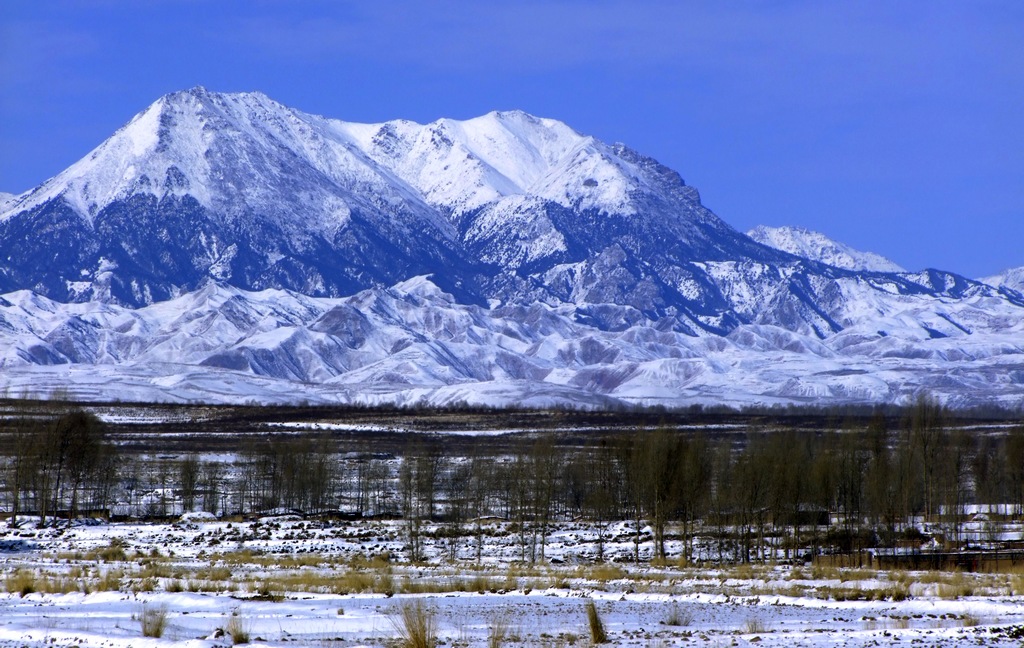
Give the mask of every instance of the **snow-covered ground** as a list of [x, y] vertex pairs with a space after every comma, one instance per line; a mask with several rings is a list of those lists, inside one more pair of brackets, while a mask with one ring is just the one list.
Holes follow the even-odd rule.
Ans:
[[[0, 595], [0, 646], [228, 646], [234, 642], [227, 630], [245, 630], [254, 646], [392, 646], [401, 633], [400, 609], [418, 603], [432, 616], [441, 645], [570, 646], [591, 643], [586, 606], [593, 601], [612, 645], [639, 646], [711, 645], [728, 646], [1018, 645], [1024, 629], [1024, 578], [1014, 574], [944, 574], [780, 566], [694, 567], [635, 565], [624, 560], [633, 550], [626, 523], [611, 524], [606, 553], [613, 561], [599, 565], [590, 560], [596, 529], [588, 524], [565, 524], [549, 536], [546, 563], [521, 563], [518, 534], [502, 522], [486, 521], [492, 528], [477, 563], [473, 537], [463, 537], [452, 548], [457, 560], [448, 560], [449, 547], [434, 525], [425, 526], [426, 562], [406, 563], [406, 527], [395, 521], [323, 522], [283, 516], [233, 523], [197, 516], [172, 525], [80, 523], [67, 528], [39, 528], [32, 518], [0, 534], [0, 564], [8, 593]], [[143, 638], [142, 618], [165, 622], [161, 638]]]

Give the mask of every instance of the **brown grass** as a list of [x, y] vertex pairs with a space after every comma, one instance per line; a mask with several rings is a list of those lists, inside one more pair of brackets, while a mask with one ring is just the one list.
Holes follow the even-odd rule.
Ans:
[[163, 636], [167, 623], [168, 612], [166, 606], [152, 606], [148, 604], [143, 604], [142, 611], [139, 618], [142, 632], [145, 637], [159, 638]]
[[435, 617], [434, 611], [426, 606], [422, 600], [418, 600], [402, 603], [392, 618], [392, 623], [399, 636], [399, 645], [403, 648], [434, 648], [437, 644]]
[[591, 643], [596, 644], [608, 643], [608, 637], [602, 620], [597, 609], [596, 604], [592, 601], [588, 601], [585, 608], [589, 627]]
[[227, 635], [231, 637], [234, 645], [245, 644], [249, 643], [251, 634], [250, 623], [243, 617], [238, 609], [234, 609], [225, 626], [224, 630]]

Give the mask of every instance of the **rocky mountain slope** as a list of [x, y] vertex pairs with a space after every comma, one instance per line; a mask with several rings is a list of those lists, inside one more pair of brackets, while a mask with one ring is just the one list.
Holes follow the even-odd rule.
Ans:
[[8, 292], [0, 306], [2, 382], [10, 389], [71, 384], [85, 395], [106, 392], [111, 384], [140, 397], [513, 402], [780, 402], [824, 400], [871, 402], [906, 399], [924, 387], [960, 404], [987, 398], [1011, 399], [1024, 390], [1018, 337], [1024, 302], [1021, 292], [934, 270], [909, 274], [883, 259], [795, 229], [739, 233], [701, 205], [698, 193], [673, 171], [624, 146], [604, 144], [559, 122], [516, 112], [496, 112], [465, 121], [349, 123], [301, 113], [257, 93], [219, 94], [197, 88], [162, 97], [79, 162], [34, 190], [0, 203], [0, 290]]

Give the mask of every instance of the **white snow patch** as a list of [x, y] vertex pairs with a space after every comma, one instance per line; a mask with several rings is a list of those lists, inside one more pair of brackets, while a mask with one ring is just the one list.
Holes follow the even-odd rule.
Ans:
[[876, 253], [860, 251], [833, 240], [823, 234], [798, 227], [787, 226], [783, 227], [759, 226], [747, 232], [748, 236], [763, 244], [795, 255], [825, 263], [832, 266], [855, 271], [869, 271], [898, 273], [907, 271], [892, 261]]

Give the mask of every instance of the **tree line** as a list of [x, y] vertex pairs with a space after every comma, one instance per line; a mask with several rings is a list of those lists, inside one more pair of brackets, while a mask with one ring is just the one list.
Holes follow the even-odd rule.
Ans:
[[107, 440], [105, 426], [96, 416], [77, 408], [18, 420], [13, 423], [4, 483], [12, 524], [16, 524], [18, 515], [26, 509], [41, 517], [44, 525], [48, 518], [62, 511], [69, 517], [74, 517], [83, 509], [105, 509], [113, 497], [119, 481], [116, 450]]
[[551, 530], [573, 519], [596, 523], [596, 559], [604, 559], [605, 544], [628, 528], [634, 559], [640, 560], [643, 546], [656, 558], [766, 561], [825, 550], [840, 551], [874, 546], [893, 547], [916, 541], [920, 520], [942, 530], [948, 548], [963, 547], [969, 505], [1002, 505], [1001, 514], [1024, 518], [1024, 428], [1007, 429], [1006, 434], [979, 436], [950, 425], [949, 412], [923, 398], [898, 423], [880, 415], [865, 425], [836, 425], [820, 431], [751, 428], [744, 434], [722, 435], [710, 430], [639, 430], [618, 434], [598, 434], [568, 444], [557, 435], [522, 435], [498, 444], [481, 437], [459, 456], [450, 456], [436, 439], [412, 436], [403, 453], [381, 454], [348, 448], [331, 436], [277, 435], [246, 440], [232, 457], [129, 455], [119, 453], [100, 420], [84, 411], [71, 409], [15, 422], [7, 448], [3, 505], [15, 521], [27, 511], [47, 519], [76, 516], [86, 509], [118, 512], [127, 517], [167, 517], [198, 509], [217, 515], [244, 515], [279, 510], [402, 519], [410, 559], [422, 559], [426, 529], [440, 539], [453, 559], [468, 539], [479, 555], [492, 519], [507, 521], [523, 561], [544, 560]]

